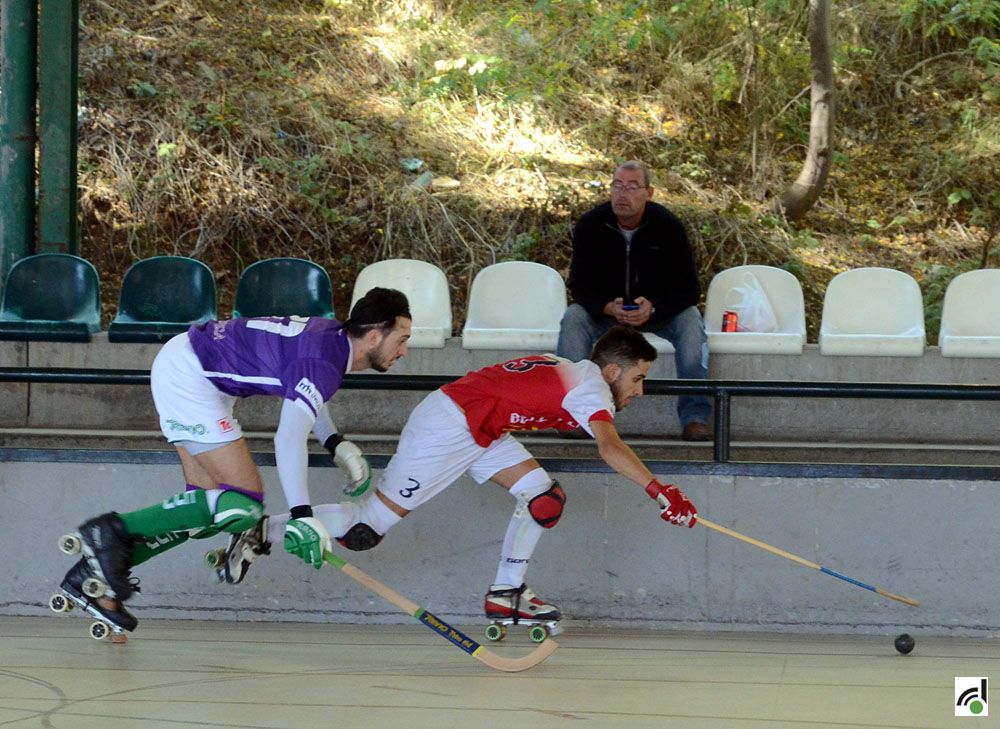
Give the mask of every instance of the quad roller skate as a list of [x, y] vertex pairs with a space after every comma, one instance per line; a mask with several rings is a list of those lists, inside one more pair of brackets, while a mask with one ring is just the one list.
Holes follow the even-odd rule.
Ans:
[[546, 603], [524, 584], [517, 588], [506, 586], [493, 586], [485, 596], [484, 609], [489, 622], [484, 631], [486, 639], [494, 642], [502, 640], [506, 635], [508, 627], [512, 625], [522, 625], [527, 627], [529, 639], [533, 642], [540, 643], [550, 636], [558, 635], [561, 631], [559, 624], [561, 613], [555, 606]]
[[[124, 643], [127, 639], [126, 631], [134, 631], [138, 621], [125, 607], [105, 582], [95, 575], [86, 558], [81, 558], [74, 567], [69, 570], [60, 586], [60, 591], [51, 596], [48, 603], [51, 610], [57, 613], [68, 613], [76, 606], [95, 619], [89, 627], [89, 635], [96, 640], [110, 639], [113, 643]], [[107, 607], [99, 602], [103, 598], [114, 601], [113, 607]], [[138, 590], [137, 585], [132, 585], [133, 589]]]
[[219, 582], [234, 584], [242, 582], [251, 564], [261, 555], [270, 553], [271, 544], [267, 539], [267, 517], [265, 516], [252, 528], [237, 535], [231, 535], [228, 547], [211, 550], [205, 554], [205, 562], [208, 567], [214, 569]]
[[133, 592], [135, 583], [130, 577], [129, 569], [133, 550], [133, 540], [127, 533], [123, 523], [116, 513], [111, 512], [89, 520], [80, 526], [78, 532], [63, 535], [59, 540], [58, 547], [64, 554], [75, 555], [82, 552], [94, 578], [98, 579], [111, 589], [114, 596], [123, 601], [129, 599]]

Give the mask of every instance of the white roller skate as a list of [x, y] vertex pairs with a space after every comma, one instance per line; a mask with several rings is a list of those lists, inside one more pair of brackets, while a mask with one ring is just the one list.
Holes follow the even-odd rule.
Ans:
[[558, 635], [561, 630], [558, 624], [562, 614], [556, 606], [546, 603], [524, 584], [517, 588], [506, 585], [493, 585], [485, 596], [484, 609], [486, 616], [490, 621], [485, 630], [485, 637], [492, 642], [504, 639], [509, 625], [523, 625], [529, 628], [529, 637], [533, 642], [540, 643], [550, 635]]
[[271, 544], [267, 539], [267, 525], [268, 519], [265, 515], [254, 527], [237, 535], [231, 535], [228, 547], [208, 551], [205, 556], [206, 564], [215, 570], [218, 581], [233, 584], [242, 582], [251, 564], [261, 555], [270, 553]]
[[[133, 631], [137, 625], [137, 620], [125, 607], [108, 585], [94, 574], [86, 558], [81, 558], [67, 573], [60, 586], [60, 592], [53, 594], [49, 600], [49, 608], [58, 613], [66, 613], [77, 606], [96, 620], [89, 627], [89, 635], [98, 641], [110, 637], [112, 642], [126, 642], [126, 631]], [[137, 582], [130, 585], [132, 590], [138, 591]], [[112, 602], [113, 606], [108, 606], [107, 602]]]

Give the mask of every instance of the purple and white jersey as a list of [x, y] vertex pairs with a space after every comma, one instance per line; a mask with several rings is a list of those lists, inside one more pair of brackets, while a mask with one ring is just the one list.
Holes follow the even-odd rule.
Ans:
[[299, 403], [315, 416], [324, 403], [339, 389], [350, 362], [352, 353], [350, 340], [340, 321], [325, 318], [292, 316], [237, 319], [224, 321], [211, 321], [191, 326], [188, 335], [193, 349], [205, 372], [205, 376], [222, 392], [240, 398], [256, 395], [279, 396]]

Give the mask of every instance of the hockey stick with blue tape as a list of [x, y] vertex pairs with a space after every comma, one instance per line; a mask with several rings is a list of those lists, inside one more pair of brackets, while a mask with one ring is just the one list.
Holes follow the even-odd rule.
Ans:
[[473, 657], [493, 669], [510, 672], [520, 672], [536, 666], [552, 654], [560, 645], [549, 637], [527, 655], [514, 659], [501, 656], [491, 651], [435, 615], [379, 582], [358, 568], [350, 564], [332, 552], [326, 551], [324, 555], [324, 561], [379, 595]]
[[699, 515], [696, 523], [718, 532], [742, 541], [808, 567], [893, 600], [915, 607], [919, 606], [919, 601], [911, 598], [895, 594], [855, 579], [779, 548], [740, 533], [705, 519]]

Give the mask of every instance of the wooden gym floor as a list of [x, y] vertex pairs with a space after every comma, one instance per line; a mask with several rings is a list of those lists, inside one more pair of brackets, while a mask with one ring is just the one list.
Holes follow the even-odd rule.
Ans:
[[[76, 612], [64, 617], [0, 617], [0, 727], [62, 729], [163, 729], [237, 727], [248, 729], [421, 729], [476, 728], [547, 729], [553, 727], [718, 729], [923, 728], [1000, 726], [1000, 701], [991, 716], [974, 721], [953, 716], [954, 676], [988, 676], [1000, 687], [1000, 640], [921, 638], [910, 656], [896, 654], [891, 636], [824, 636], [763, 633], [615, 631], [569, 628], [557, 638], [561, 647], [545, 662], [523, 673], [496, 673], [420, 625], [373, 626], [144, 620], [125, 646], [96, 641], [85, 635], [89, 621]], [[501, 655], [520, 656], [533, 648], [522, 631], [488, 647]], [[478, 639], [478, 627], [458, 626]]]

